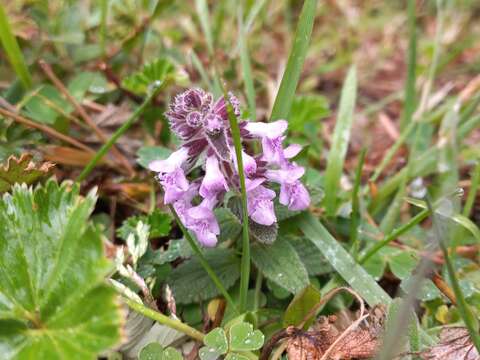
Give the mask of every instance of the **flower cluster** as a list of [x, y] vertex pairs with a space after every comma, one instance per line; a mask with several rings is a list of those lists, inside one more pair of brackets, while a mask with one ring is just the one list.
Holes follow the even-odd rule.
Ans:
[[[182, 146], [166, 159], [151, 162], [148, 167], [158, 174], [158, 179], [164, 190], [164, 203], [172, 205], [185, 226], [194, 233], [201, 244], [207, 247], [215, 246], [220, 229], [213, 211], [222, 200], [227, 191], [232, 190], [238, 192], [240, 188], [237, 163], [228, 118], [227, 105], [223, 96], [214, 102], [213, 95], [200, 89], [190, 89], [181, 94], [177, 95], [166, 114], [172, 130], [183, 142]], [[283, 146], [288, 122], [281, 120], [269, 123], [253, 122], [242, 120], [239, 124], [243, 145], [253, 141], [261, 141], [262, 153], [256, 156], [250, 155], [243, 149], [242, 156], [246, 181], [248, 216], [256, 223], [268, 226], [277, 222], [273, 203], [276, 193], [267, 186], [269, 182], [279, 183], [280, 187], [279, 202], [293, 211], [308, 208], [310, 201], [309, 194], [300, 180], [304, 173], [304, 168], [290, 160], [298, 154], [302, 147], [298, 145]], [[189, 181], [186, 176], [201, 158], [205, 173], [203, 177]], [[236, 118], [240, 117], [239, 101], [230, 93], [228, 101], [232, 104]]]

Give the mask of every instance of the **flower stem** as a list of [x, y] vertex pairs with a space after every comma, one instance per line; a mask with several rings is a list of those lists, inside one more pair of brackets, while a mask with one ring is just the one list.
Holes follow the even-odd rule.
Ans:
[[217, 288], [224, 297], [231, 308], [238, 314], [240, 314], [233, 300], [223, 285], [213, 269], [211, 267], [205, 257], [202, 251], [195, 240], [192, 237], [181, 221], [178, 215], [173, 206], [169, 205], [169, 207], [176, 220], [184, 235], [186, 239], [197, 256], [201, 264], [216, 286]]
[[123, 296], [123, 301], [132, 309], [141, 314], [171, 328], [183, 333], [192, 338], [199, 341], [203, 342], [204, 334], [197, 330], [182, 322], [178, 320], [173, 319], [165, 315], [151, 309], [133, 300]]
[[242, 149], [239, 126], [231, 104], [226, 93], [224, 93], [225, 102], [226, 102], [231, 131], [234, 144], [238, 168], [241, 192], [242, 208], [242, 224], [243, 228], [242, 235], [242, 252], [241, 267], [240, 290], [240, 302], [239, 309], [242, 314], [246, 309], [250, 271], [250, 249], [249, 230], [247, 204], [247, 200], [244, 168], [243, 164]]
[[371, 257], [375, 254], [382, 248], [416, 225], [428, 217], [430, 213], [430, 209], [425, 209], [420, 212], [415, 216], [407, 223], [395, 230], [394, 230], [380, 241], [375, 244], [367, 253], [360, 258], [359, 264], [363, 264]]
[[117, 129], [111, 137], [99, 150], [89, 163], [85, 167], [78, 177], [77, 176], [76, 182], [80, 182], [84, 180], [90, 173], [109, 150], [124, 133], [134, 124], [137, 119], [145, 110], [151, 101], [156, 95], [162, 86], [158, 85], [153, 89], [149, 95], [139, 107], [135, 111], [130, 117], [121, 127]]

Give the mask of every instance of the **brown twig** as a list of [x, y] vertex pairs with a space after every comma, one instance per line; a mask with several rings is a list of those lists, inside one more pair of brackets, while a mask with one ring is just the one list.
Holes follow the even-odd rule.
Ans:
[[453, 305], [456, 305], [457, 303], [456, 297], [453, 291], [446, 282], [439, 274], [435, 273], [434, 273], [431, 278], [432, 281], [438, 289], [439, 290], [448, 298]]
[[[104, 143], [108, 141], [107, 137], [101, 130], [87, 113], [85, 110], [69, 92], [67, 89], [54, 73], [50, 65], [43, 60], [39, 60], [39, 64], [45, 74], [55, 86], [65, 97], [73, 106], [78, 113], [81, 117], [93, 130], [96, 134], [99, 139]], [[127, 171], [130, 176], [134, 176], [135, 172], [133, 168], [127, 159], [121, 153], [115, 146], [112, 146], [111, 151]]]
[[9, 118], [28, 127], [36, 129], [41, 131], [53, 137], [63, 141], [72, 145], [89, 153], [93, 154], [96, 152], [90, 148], [82, 143], [49, 127], [45, 125], [40, 124], [26, 118], [13, 112], [0, 108], [0, 114]]

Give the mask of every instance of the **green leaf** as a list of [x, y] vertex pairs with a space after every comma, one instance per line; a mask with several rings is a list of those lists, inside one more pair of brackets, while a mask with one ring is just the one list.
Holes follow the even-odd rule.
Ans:
[[258, 243], [254, 244], [251, 249], [252, 259], [255, 265], [266, 277], [285, 289], [294, 294], [298, 293], [309, 284], [308, 273], [292, 245], [284, 238], [281, 237], [271, 245], [266, 245]]
[[68, 114], [73, 110], [72, 106], [65, 100], [57, 89], [50, 85], [43, 85], [24, 99], [26, 113], [28, 117], [40, 123], [43, 123], [51, 125], [55, 124], [58, 118], [62, 117], [62, 114]]
[[221, 328], [215, 328], [207, 334], [204, 338], [204, 344], [210, 348], [215, 350], [218, 353], [222, 355], [227, 353], [228, 349], [228, 340], [225, 331]]
[[6, 54], [8, 60], [12, 66], [25, 89], [29, 89], [32, 85], [32, 81], [31, 76], [20, 48], [17, 41], [12, 32], [8, 19], [7, 15], [5, 12], [3, 5], [0, 4], [0, 40], [2, 44]]
[[150, 230], [150, 238], [154, 238], [166, 236], [170, 233], [172, 219], [170, 215], [166, 213], [161, 212], [159, 209], [155, 209], [151, 214], [147, 215], [134, 216], [130, 217], [123, 222], [121, 227], [117, 229], [117, 233], [119, 237], [126, 241], [130, 233], [135, 233], [136, 226], [140, 221], [149, 226]]
[[328, 116], [330, 112], [327, 99], [325, 97], [317, 95], [310, 95], [306, 96], [298, 96], [294, 98], [289, 118], [289, 131], [305, 132], [305, 125], [312, 123], [318, 123], [319, 120]]
[[254, 330], [252, 324], [244, 322], [232, 325], [229, 332], [230, 342], [230, 349], [233, 351], [252, 351], [257, 350], [261, 348], [264, 342], [264, 336], [260, 330]]
[[296, 236], [291, 236], [287, 235], [286, 237], [294, 248], [298, 255], [308, 272], [309, 276], [314, 276], [326, 274], [332, 272], [332, 268], [321, 252], [311, 241], [304, 237]]
[[[289, 305], [285, 312], [283, 322], [283, 326], [287, 327], [291, 325], [298, 326], [304, 319], [309, 313], [314, 306], [318, 304], [321, 298], [321, 294], [314, 286], [310, 285], [296, 295]], [[310, 321], [305, 324], [304, 328], [307, 329], [315, 320], [313, 316]]]
[[58, 359], [62, 358], [75, 359], [94, 358], [97, 353], [111, 347], [119, 341], [121, 320], [114, 290], [104, 283], [104, 278], [111, 270], [111, 265], [104, 256], [100, 232], [87, 222], [97, 199], [92, 191], [84, 198], [79, 195], [79, 186], [64, 182], [61, 186], [50, 180], [45, 186], [39, 186], [33, 190], [23, 185], [15, 185], [12, 194], [5, 194], [0, 205], [0, 338], [2, 357], [6, 359]]
[[317, 0], [305, 0], [302, 10], [300, 14], [293, 44], [277, 95], [273, 107], [270, 120], [287, 119], [290, 113], [292, 103], [294, 99], [297, 86], [306, 56], [313, 28], [316, 11]]
[[123, 79], [122, 86], [126, 89], [132, 92], [140, 95], [149, 93], [152, 85], [156, 83], [163, 83], [161, 84], [170, 83], [183, 82], [185, 79], [185, 74], [181, 73], [167, 58], [158, 58], [158, 59], [148, 64], [144, 65], [142, 69]]
[[24, 154], [18, 159], [14, 156], [10, 156], [4, 166], [0, 166], [0, 192], [8, 191], [15, 183], [20, 183], [33, 184], [41, 178], [47, 176], [51, 171], [54, 164], [46, 162], [39, 165], [32, 162], [32, 154]]
[[148, 166], [152, 161], [165, 159], [171, 154], [171, 150], [163, 147], [157, 146], [144, 146], [139, 149], [137, 153], [137, 162], [142, 166], [148, 170]]
[[203, 347], [199, 349], [199, 356], [201, 360], [216, 360], [220, 358], [221, 354], [215, 351], [215, 349], [208, 347]]
[[235, 240], [240, 234], [242, 230], [241, 224], [238, 218], [233, 214], [231, 210], [222, 207], [215, 210], [215, 215], [219, 225], [220, 229], [219, 241], [224, 241], [230, 239]]
[[143, 347], [139, 354], [139, 360], [163, 360], [163, 355], [164, 351], [163, 348], [160, 343], [156, 342], [152, 342]]
[[[169, 278], [168, 282], [171, 287], [178, 304], [186, 304], [206, 300], [220, 294], [217, 288], [213, 283], [207, 273], [201, 265], [197, 257], [186, 261], [173, 270]], [[214, 269], [225, 288], [231, 287], [238, 279], [240, 275], [239, 270], [240, 265], [239, 260], [233, 249], [222, 249], [218, 248], [209, 250], [205, 252], [205, 256], [210, 266]]]
[[298, 218], [297, 226], [306, 236], [323, 254], [333, 267], [339, 274], [369, 305], [373, 306], [380, 303], [389, 304], [391, 300], [389, 296], [361, 266], [357, 264], [348, 252], [343, 247], [327, 230], [319, 221], [310, 214], [305, 214]]
[[342, 89], [338, 114], [332, 142], [327, 161], [327, 167], [325, 173], [325, 206], [328, 215], [333, 216], [336, 210], [337, 197], [340, 190], [340, 180], [350, 137], [350, 133], [354, 118], [353, 114], [356, 100], [357, 86], [356, 70], [353, 66], [349, 71]]
[[225, 360], [251, 360], [248, 357], [237, 353], [229, 353], [225, 358]]

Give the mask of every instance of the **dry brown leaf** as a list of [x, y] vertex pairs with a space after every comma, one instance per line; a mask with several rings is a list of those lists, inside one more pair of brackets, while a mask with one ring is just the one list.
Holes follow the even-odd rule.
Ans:
[[6, 164], [0, 166], [0, 192], [8, 191], [15, 183], [22, 183], [31, 184], [35, 182], [39, 179], [49, 174], [51, 170], [55, 165], [50, 162], [45, 162], [37, 164], [32, 161], [33, 156], [27, 153], [21, 155], [20, 158], [11, 155], [7, 160]]
[[467, 329], [463, 327], [444, 327], [440, 334], [440, 339], [439, 343], [420, 354], [422, 359], [427, 360], [480, 360], [480, 357], [473, 343], [472, 342]]
[[287, 351], [289, 360], [336, 360], [365, 359], [372, 358], [378, 349], [381, 341], [380, 337], [384, 328], [385, 314], [385, 308], [382, 306], [376, 306], [370, 310], [368, 314], [357, 320], [347, 324], [341, 316], [320, 317], [316, 324], [310, 330], [305, 332], [298, 329], [290, 329]]

